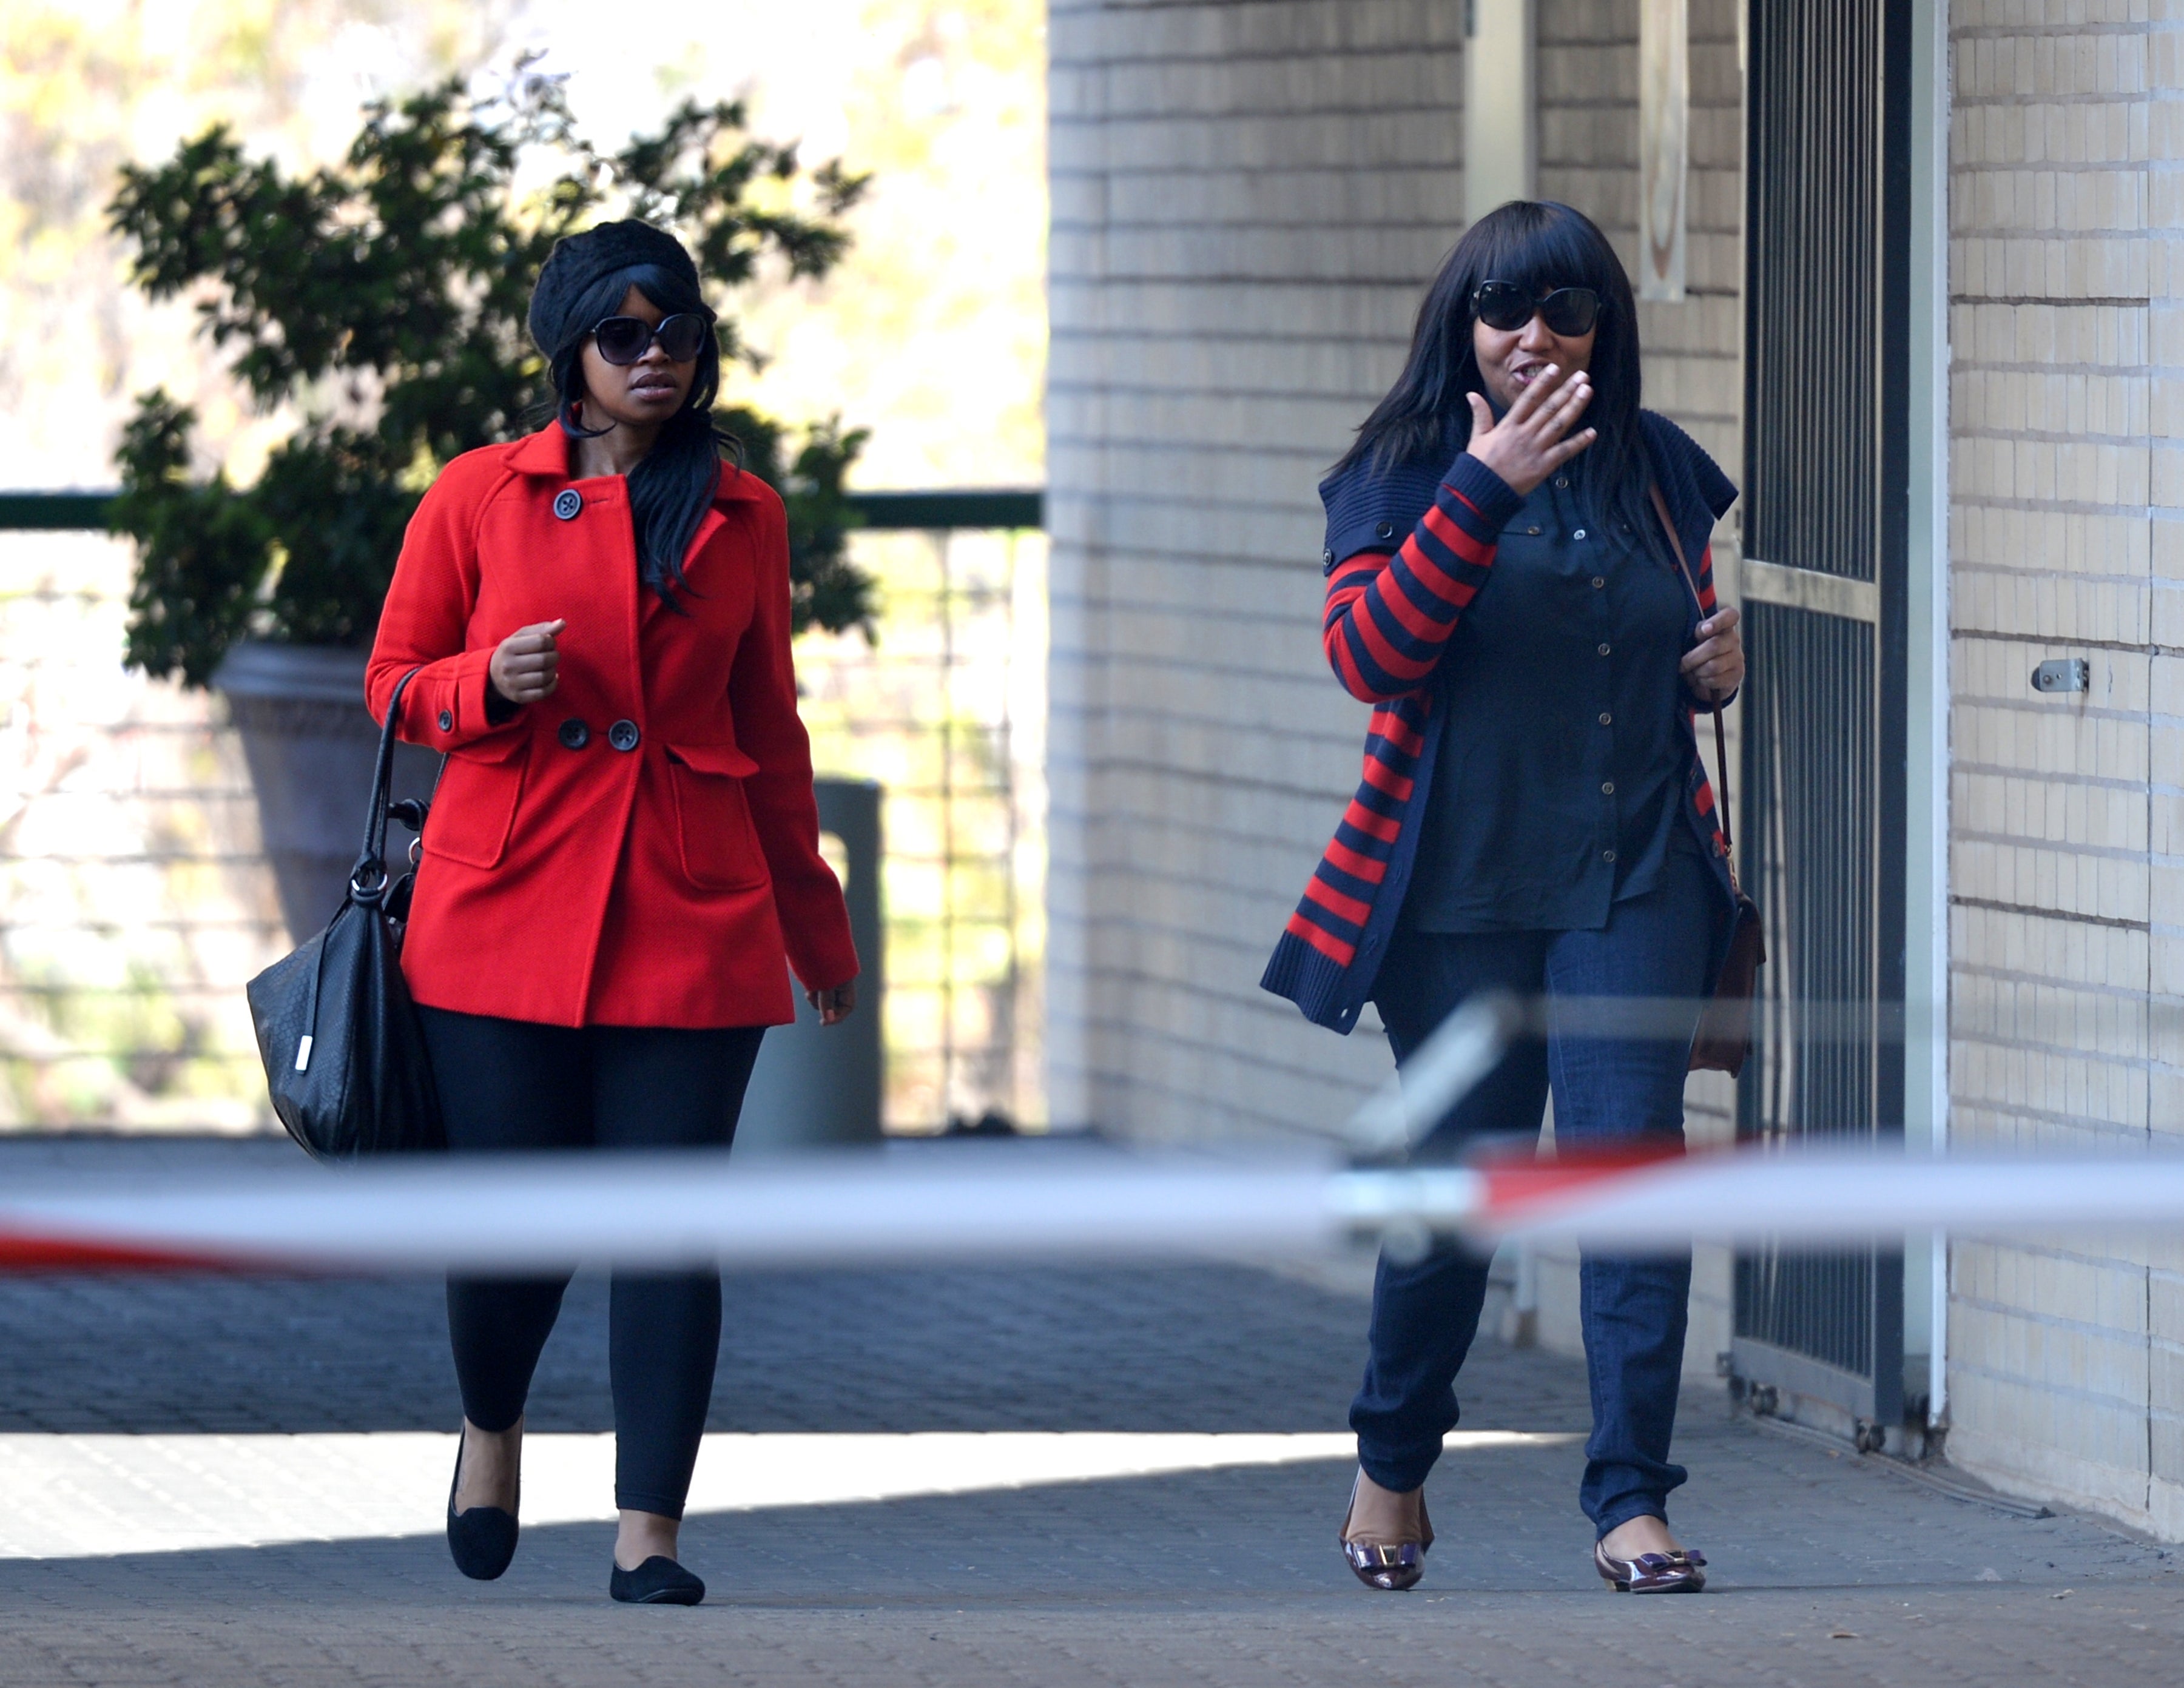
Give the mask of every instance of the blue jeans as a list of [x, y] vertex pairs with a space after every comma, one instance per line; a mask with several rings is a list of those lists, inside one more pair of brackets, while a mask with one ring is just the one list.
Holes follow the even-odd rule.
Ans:
[[[1596, 1144], [1681, 1139], [1689, 1041], [1559, 1034], [1551, 1005], [1557, 997], [1698, 997], [1710, 979], [1724, 908], [1706, 864], [1682, 853], [1672, 855], [1654, 892], [1614, 905], [1604, 930], [1482, 934], [1399, 933], [1379, 976], [1374, 995], [1400, 1068], [1448, 1014], [1474, 992], [1493, 988], [1550, 1000], [1549, 1038], [1520, 1044], [1433, 1129], [1418, 1157], [1449, 1159], [1475, 1137], [1538, 1131], [1552, 1084], [1557, 1142]], [[1641, 1514], [1665, 1518], [1666, 1496], [1687, 1474], [1669, 1461], [1685, 1340], [1691, 1268], [1689, 1252], [1649, 1257], [1587, 1253], [1581, 1259], [1580, 1310], [1594, 1419], [1580, 1502], [1600, 1535]], [[1461, 1246], [1440, 1250], [1410, 1265], [1381, 1258], [1375, 1284], [1368, 1369], [1350, 1413], [1363, 1471], [1381, 1486], [1404, 1492], [1421, 1485], [1460, 1414], [1452, 1384], [1475, 1334], [1487, 1284], [1488, 1260]]]

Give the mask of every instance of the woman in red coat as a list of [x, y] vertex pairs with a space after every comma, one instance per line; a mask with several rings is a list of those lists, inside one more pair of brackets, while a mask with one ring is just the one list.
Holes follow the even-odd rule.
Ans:
[[[858, 966], [840, 888], [820, 853], [807, 738], [795, 709], [785, 515], [772, 490], [721, 459], [710, 415], [719, 379], [717, 342], [692, 259], [669, 234], [634, 221], [607, 225], [559, 242], [538, 280], [528, 320], [560, 399], [555, 422], [525, 440], [467, 453], [446, 466], [410, 523], [369, 665], [368, 701], [381, 716], [404, 674], [400, 735], [448, 754], [429, 820], [404, 952], [454, 1150], [727, 1146], [765, 1028], [794, 1019], [790, 967], [828, 1025], [852, 1011]], [[710, 1401], [722, 1315], [718, 1275], [616, 1274], [610, 1312], [620, 1521], [610, 1590], [616, 1600], [695, 1604], [704, 1585], [676, 1563], [678, 1524]], [[561, 1303], [563, 1279], [449, 1281], [450, 1327], [465, 1418], [447, 1520], [451, 1552], [465, 1575], [497, 1578], [514, 1555], [522, 1412], [534, 1366]]]

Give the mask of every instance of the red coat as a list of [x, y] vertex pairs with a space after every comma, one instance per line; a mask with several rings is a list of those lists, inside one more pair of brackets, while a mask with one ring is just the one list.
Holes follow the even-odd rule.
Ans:
[[[557, 423], [521, 441], [467, 453], [446, 466], [410, 523], [367, 672], [367, 701], [380, 720], [401, 675], [422, 666], [404, 697], [400, 736], [449, 754], [429, 817], [402, 964], [415, 999], [433, 1007], [542, 1022], [701, 1028], [784, 1023], [794, 1017], [787, 966], [816, 989], [847, 983], [859, 970], [840, 886], [820, 854], [808, 741], [795, 705], [784, 510], [774, 493], [754, 476], [727, 467], [687, 555], [680, 616], [640, 583], [623, 477], [570, 480], [566, 438]], [[522, 626], [563, 618], [557, 691], [497, 726], [487, 713], [488, 663], [499, 642]]]

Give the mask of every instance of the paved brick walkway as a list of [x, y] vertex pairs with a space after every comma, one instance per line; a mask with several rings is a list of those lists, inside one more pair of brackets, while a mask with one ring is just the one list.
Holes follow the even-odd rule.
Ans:
[[[1589, 1532], [1573, 1501], [1582, 1456], [1572, 1445], [1473, 1450], [1445, 1460], [1431, 1490], [1440, 1538], [1424, 1588], [1404, 1598], [1368, 1595], [1351, 1582], [1331, 1545], [1349, 1468], [1330, 1462], [692, 1518], [684, 1555], [714, 1591], [697, 1611], [628, 1611], [604, 1600], [610, 1525], [534, 1527], [501, 1584], [471, 1585], [452, 1573], [430, 1516], [410, 1535], [70, 1560], [0, 1560], [1, 1684], [515, 1684], [1639, 1683], [2141, 1683], [2172, 1680], [2184, 1630], [2184, 1590], [2170, 1554], [2079, 1518], [2027, 1519], [1933, 1492], [1882, 1465], [1735, 1419], [1711, 1390], [1687, 1400], [1677, 1451], [1694, 1475], [1676, 1505], [1678, 1528], [1714, 1561], [1715, 1588], [1702, 1599], [1644, 1602], [1605, 1596], [1586, 1566]], [[1240, 1267], [778, 1275], [733, 1279], [715, 1428], [748, 1432], [1337, 1430], [1361, 1356], [1362, 1307], [1345, 1295]], [[0, 1436], [34, 1454], [50, 1436], [446, 1431], [457, 1416], [436, 1286], [428, 1284], [114, 1278], [0, 1280]], [[1487, 1341], [1468, 1372], [1466, 1428], [1568, 1431], [1586, 1423], [1581, 1368]], [[603, 1285], [580, 1279], [540, 1375], [534, 1429], [607, 1429]], [[0, 1143], [0, 1186], [26, 1167], [252, 1157], [260, 1145]], [[95, 1504], [148, 1505], [121, 1458]]]

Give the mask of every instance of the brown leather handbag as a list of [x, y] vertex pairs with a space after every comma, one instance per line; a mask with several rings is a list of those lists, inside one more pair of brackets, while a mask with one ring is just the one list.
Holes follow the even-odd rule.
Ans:
[[[1717, 816], [1727, 854], [1726, 861], [1735, 901], [1733, 925], [1713, 996], [1702, 1011], [1690, 1052], [1689, 1069], [1720, 1071], [1739, 1076], [1750, 1049], [1758, 968], [1766, 961], [1760, 915], [1753, 899], [1741, 889], [1736, 872], [1730, 823], [1730, 797], [1722, 705], [1716, 705], [1712, 710], [1719, 776]], [[1694, 576], [1658, 486], [1652, 489], [1652, 502], [1702, 619], [1705, 612]]]

